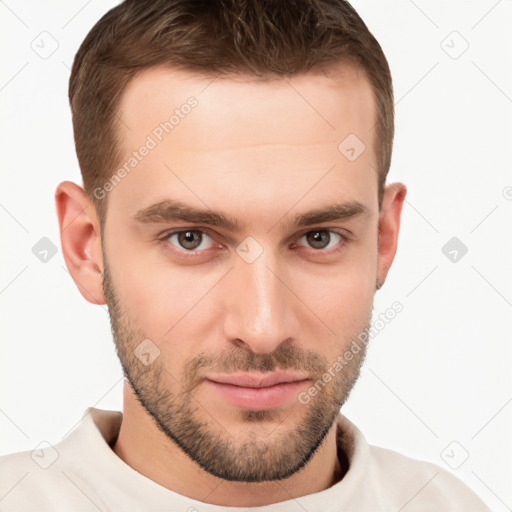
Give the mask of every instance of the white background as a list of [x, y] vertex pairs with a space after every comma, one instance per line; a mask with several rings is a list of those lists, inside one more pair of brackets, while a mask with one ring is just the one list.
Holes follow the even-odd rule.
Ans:
[[[354, 0], [353, 4], [387, 54], [394, 80], [396, 107], [396, 137], [389, 181], [403, 181], [408, 187], [398, 254], [384, 288], [376, 294], [375, 315], [399, 299], [405, 308], [372, 342], [362, 375], [343, 411], [362, 430], [369, 442], [438, 464], [460, 477], [496, 512], [512, 510], [512, 380], [511, 373], [512, 267], [512, 23], [512, 1]], [[87, 304], [74, 286], [62, 259], [53, 196], [58, 181], [68, 179], [81, 183], [73, 142], [67, 87], [73, 57], [89, 29], [116, 1], [18, 2], [7, 0], [0, 2], [1, 36], [4, 50], [0, 81], [2, 168], [0, 195], [0, 218], [2, 241], [0, 276], [1, 340], [0, 377], [0, 454], [32, 449], [44, 440], [56, 444], [76, 426], [87, 406], [122, 410], [122, 373], [114, 350], [106, 308]], [[40, 238], [47, 237], [59, 248], [57, 254], [44, 264], [31, 251]], [[454, 263], [440, 250], [454, 235], [468, 247], [467, 254]], [[43, 37], [45, 52], [58, 45], [54, 53], [42, 59], [34, 49]]]

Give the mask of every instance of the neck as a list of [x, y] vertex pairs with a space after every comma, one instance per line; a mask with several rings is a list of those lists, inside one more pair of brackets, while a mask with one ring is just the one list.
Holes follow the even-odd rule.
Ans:
[[126, 463], [138, 472], [162, 486], [191, 499], [219, 506], [249, 507], [262, 506], [284, 501], [319, 492], [330, 487], [342, 479], [347, 469], [347, 465], [343, 457], [341, 462], [337, 455], [336, 422], [331, 428], [321, 445], [304, 468], [295, 474], [283, 480], [257, 483], [233, 482], [218, 478], [203, 470], [193, 461], [170, 439], [161, 432], [151, 417], [135, 397], [128, 383], [124, 383], [124, 395], [123, 419], [118, 437], [113, 448], [114, 452]]

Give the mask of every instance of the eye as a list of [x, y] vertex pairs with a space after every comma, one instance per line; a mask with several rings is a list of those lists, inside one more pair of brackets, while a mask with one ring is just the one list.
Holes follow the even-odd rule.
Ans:
[[342, 242], [347, 241], [347, 237], [338, 232], [326, 229], [316, 229], [308, 232], [301, 236], [299, 240], [305, 238], [310, 247], [317, 250], [323, 250], [330, 249], [338, 245]]
[[[174, 246], [179, 251], [183, 253], [189, 253], [190, 256], [198, 256], [215, 245], [214, 239], [205, 228], [201, 229], [184, 229], [168, 232], [159, 238], [160, 242]], [[326, 229], [316, 229], [308, 231], [298, 238], [299, 242], [295, 243], [294, 245], [309, 247], [318, 253], [332, 253], [342, 249], [349, 241], [349, 237], [337, 231]], [[306, 243], [299, 243], [304, 239]]]
[[[201, 230], [182, 230], [169, 233], [167, 234], [164, 239], [174, 245], [173, 239], [176, 240], [177, 248], [192, 252], [193, 251], [201, 251], [210, 248], [212, 239], [208, 234]], [[208, 245], [208, 238], [210, 241], [210, 245]], [[206, 246], [204, 245], [206, 240]]]

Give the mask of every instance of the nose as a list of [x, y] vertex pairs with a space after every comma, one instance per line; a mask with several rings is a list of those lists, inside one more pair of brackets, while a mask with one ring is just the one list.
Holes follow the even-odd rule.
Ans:
[[281, 343], [297, 339], [298, 331], [298, 324], [295, 312], [298, 302], [291, 290], [287, 286], [287, 279], [284, 271], [279, 269], [273, 257], [266, 256], [265, 252], [252, 263], [245, 262], [242, 258], [238, 258], [223, 285], [226, 299], [226, 313], [224, 327], [224, 334], [227, 340], [240, 347], [250, 348], [254, 353], [269, 353], [276, 349]]

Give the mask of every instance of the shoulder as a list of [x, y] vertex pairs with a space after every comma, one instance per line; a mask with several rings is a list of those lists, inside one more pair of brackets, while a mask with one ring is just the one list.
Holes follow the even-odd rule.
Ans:
[[0, 457], [0, 511], [5, 512], [41, 512], [63, 510], [84, 511], [98, 510], [97, 502], [102, 504], [102, 500], [90, 486], [87, 470], [87, 465], [83, 463], [88, 454], [92, 457], [96, 455], [98, 442], [91, 427], [92, 418], [85, 418], [77, 429], [55, 445], [45, 442], [40, 444], [36, 449], [9, 454]]
[[362, 432], [347, 418], [340, 414], [338, 421], [338, 432], [339, 440], [349, 464], [349, 469], [344, 479], [348, 487], [353, 490], [355, 501], [361, 504], [360, 510], [379, 510], [383, 512], [403, 510], [409, 512], [424, 512], [428, 511], [445, 512], [490, 512], [490, 510], [471, 489], [455, 476], [446, 470], [432, 463], [415, 459], [391, 450], [368, 444]]
[[[56, 472], [52, 459], [54, 455], [47, 450], [38, 451], [27, 451], [10, 454], [0, 457], [0, 493], [2, 509], [7, 511], [22, 510], [35, 510], [37, 506], [42, 505], [49, 490], [59, 484], [60, 477]], [[41, 510], [46, 510], [43, 505]]]
[[470, 488], [454, 475], [441, 467], [426, 461], [417, 460], [391, 450], [373, 446], [369, 446], [372, 469], [380, 484], [382, 492], [386, 493], [386, 489], [393, 489], [393, 499], [402, 506], [407, 505], [407, 511], [424, 511], [430, 506], [435, 506], [436, 512], [466, 512], [470, 510], [474, 512], [490, 512], [490, 510]]
[[52, 446], [41, 450], [19, 452], [0, 457], [0, 511], [5, 512], [54, 512], [58, 510], [71, 510], [79, 512], [97, 512], [98, 506], [94, 503], [102, 503], [100, 498], [79, 473], [71, 468], [62, 464], [52, 450]]

